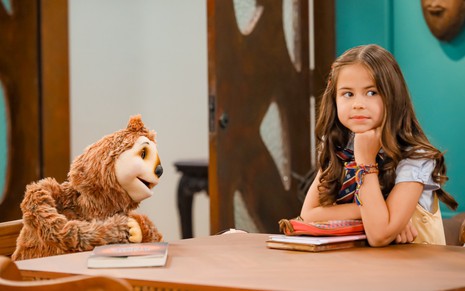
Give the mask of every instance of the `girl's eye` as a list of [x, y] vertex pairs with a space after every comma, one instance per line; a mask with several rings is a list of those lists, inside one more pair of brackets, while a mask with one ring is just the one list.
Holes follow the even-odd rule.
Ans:
[[369, 96], [373, 96], [377, 95], [377, 92], [375, 91], [368, 91], [367, 95]]
[[140, 156], [141, 156], [142, 159], [145, 159], [146, 155], [146, 149], [144, 148], [141, 152]]
[[345, 92], [341, 95], [344, 97], [347, 97], [348, 98], [353, 96], [353, 93], [351, 92]]

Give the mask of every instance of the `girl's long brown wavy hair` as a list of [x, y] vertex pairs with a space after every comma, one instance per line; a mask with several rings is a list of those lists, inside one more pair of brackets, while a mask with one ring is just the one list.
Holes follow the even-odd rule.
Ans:
[[[364, 45], [350, 49], [336, 59], [332, 66], [327, 82], [327, 86], [322, 96], [315, 132], [319, 157], [319, 165], [322, 171], [319, 188], [321, 205], [329, 205], [335, 202], [336, 196], [342, 185], [342, 177], [343, 163], [336, 155], [337, 148], [345, 148], [349, 140], [351, 132], [341, 124], [337, 116], [336, 100], [336, 88], [338, 76], [342, 67], [354, 64], [362, 64], [370, 71], [383, 101], [385, 113], [382, 125], [381, 143], [385, 156], [379, 175], [382, 194], [387, 197], [394, 186], [396, 176], [395, 171], [398, 164], [404, 158], [419, 159], [423, 158], [436, 160], [436, 164], [432, 174], [433, 180], [442, 185], [448, 180], [443, 153], [432, 145], [424, 133], [416, 117], [405, 80], [398, 64], [390, 52], [377, 45]], [[441, 188], [435, 191], [440, 200], [453, 210], [459, 205], [451, 195]]]

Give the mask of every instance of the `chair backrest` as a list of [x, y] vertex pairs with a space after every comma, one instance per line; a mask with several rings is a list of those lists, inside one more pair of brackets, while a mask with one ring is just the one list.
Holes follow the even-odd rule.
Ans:
[[23, 225], [22, 218], [17, 220], [10, 221], [4, 222], [0, 222], [0, 255], [7, 256], [11, 256], [15, 250], [17, 237], [18, 237]]
[[132, 286], [125, 280], [106, 276], [93, 276], [77, 275], [55, 279], [34, 281], [21, 281], [21, 274], [15, 263], [9, 258], [5, 256], [0, 256], [0, 290], [7, 291], [25, 290], [34, 291], [57, 291], [66, 290], [70, 291], [75, 290], [103, 290], [126, 291], [133, 290]]
[[462, 223], [460, 230], [460, 245], [461, 243], [464, 247], [465, 245], [465, 219]]
[[450, 218], [443, 219], [444, 230], [446, 239], [446, 245], [457, 245], [462, 246], [465, 242], [465, 211]]

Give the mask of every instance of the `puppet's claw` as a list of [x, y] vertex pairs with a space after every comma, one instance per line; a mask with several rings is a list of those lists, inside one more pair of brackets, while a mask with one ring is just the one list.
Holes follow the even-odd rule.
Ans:
[[129, 241], [133, 243], [140, 243], [142, 240], [142, 232], [140, 227], [138, 223], [135, 219], [132, 218], [128, 218], [129, 236]]

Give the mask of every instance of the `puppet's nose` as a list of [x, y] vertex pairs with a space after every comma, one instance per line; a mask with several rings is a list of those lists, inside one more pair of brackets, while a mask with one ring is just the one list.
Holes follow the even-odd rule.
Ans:
[[162, 168], [161, 164], [160, 164], [156, 166], [155, 170], [155, 174], [159, 179], [162, 176], [163, 172], [163, 166]]

